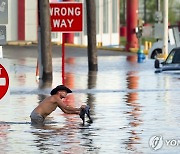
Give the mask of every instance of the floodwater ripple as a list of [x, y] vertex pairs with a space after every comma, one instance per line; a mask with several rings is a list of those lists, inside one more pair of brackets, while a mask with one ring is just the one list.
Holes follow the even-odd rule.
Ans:
[[[13, 48], [7, 47], [5, 54], [10, 60], [10, 77], [11, 81], [10, 85], [10, 100], [0, 104], [0, 153], [12, 154], [10, 153], [54, 153], [77, 154], [97, 154], [142, 153], [155, 153], [149, 146], [149, 138], [155, 135], [160, 135], [167, 139], [179, 139], [180, 133], [180, 128], [179, 119], [180, 115], [179, 96], [180, 89], [179, 74], [169, 73], [154, 74], [153, 61], [148, 59], [143, 63], [137, 63], [136, 55], [131, 57], [123, 56], [116, 52], [103, 51], [103, 55], [100, 51], [99, 65], [98, 72], [92, 72], [87, 70], [87, 58], [85, 54], [85, 49], [78, 49], [75, 57], [71, 56], [75, 54], [73, 48], [69, 48], [66, 59], [65, 84], [74, 91], [65, 99], [66, 103], [73, 106], [78, 107], [83, 103], [89, 105], [91, 109], [91, 115], [94, 123], [83, 126], [82, 121], [78, 115], [68, 115], [63, 113], [60, 109], [56, 109], [48, 118], [44, 127], [37, 127], [31, 126], [29, 116], [31, 112], [42, 100], [48, 96], [52, 88], [58, 84], [62, 84], [61, 67], [61, 56], [56, 56], [53, 60], [53, 65], [55, 69], [53, 73], [53, 81], [46, 83], [36, 79], [35, 74], [35, 70], [37, 62], [37, 57], [32, 54], [35, 53], [35, 47], [19, 48]], [[178, 147], [170, 147], [164, 146], [156, 153], [179, 153]], [[14, 55], [21, 50], [23, 51], [23, 57]], [[57, 51], [55, 51], [55, 55], [59, 55], [59, 46]]]

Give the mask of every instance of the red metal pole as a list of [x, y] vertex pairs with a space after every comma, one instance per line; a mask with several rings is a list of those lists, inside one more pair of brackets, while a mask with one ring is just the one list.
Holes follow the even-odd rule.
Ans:
[[64, 43], [65, 38], [64, 37], [64, 33], [62, 33], [62, 83], [64, 86], [65, 80], [65, 46], [64, 48], [65, 45], [65, 41]]
[[135, 33], [135, 29], [137, 25], [138, 15], [138, 0], [127, 0], [127, 39], [126, 50], [128, 50], [129, 52], [130, 48], [138, 48], [138, 40]]

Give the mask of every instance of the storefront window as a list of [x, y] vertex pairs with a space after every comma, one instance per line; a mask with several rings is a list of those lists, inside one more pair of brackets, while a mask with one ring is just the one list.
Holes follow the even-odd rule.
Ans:
[[118, 23], [116, 22], [118, 22], [117, 18], [118, 19], [119, 14], [116, 13], [118, 13], [117, 6], [118, 8], [118, 4], [117, 0], [113, 0], [112, 3], [112, 24], [113, 22], [112, 27], [112, 32], [115, 33], [117, 32], [118, 28], [117, 27]]
[[108, 23], [109, 23], [108, 19], [109, 11], [108, 6], [109, 4], [108, 3], [112, 1], [107, 0], [103, 0], [103, 31], [104, 33], [108, 33], [108, 27], [109, 29]]
[[84, 15], [83, 13], [84, 17], [83, 16], [84, 23], [83, 27], [84, 33], [84, 35], [87, 35], [87, 19], [86, 6], [86, 1], [84, 1], [83, 10], [84, 8]]
[[99, 0], [94, 1], [96, 2], [96, 33], [99, 34], [99, 24], [100, 26], [99, 21]]

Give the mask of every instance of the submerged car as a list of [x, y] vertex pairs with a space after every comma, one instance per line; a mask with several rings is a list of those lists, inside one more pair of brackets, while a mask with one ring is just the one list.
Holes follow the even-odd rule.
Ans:
[[165, 61], [161, 62], [160, 61], [159, 59], [156, 59], [154, 63], [154, 66], [156, 69], [155, 73], [159, 73], [163, 71], [177, 71], [179, 70], [180, 72], [180, 47], [176, 48], [174, 48], [169, 54]]

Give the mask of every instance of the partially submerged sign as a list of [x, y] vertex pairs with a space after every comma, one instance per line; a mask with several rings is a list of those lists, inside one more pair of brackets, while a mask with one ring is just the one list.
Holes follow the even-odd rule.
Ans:
[[61, 2], [63, 3], [51, 3], [50, 6], [51, 24], [51, 31], [56, 32], [79, 32], [83, 30], [83, 10], [82, 3], [67, 3]]

